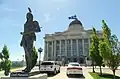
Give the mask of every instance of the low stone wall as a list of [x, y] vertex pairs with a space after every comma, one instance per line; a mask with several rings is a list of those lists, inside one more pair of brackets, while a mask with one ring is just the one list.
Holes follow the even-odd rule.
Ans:
[[47, 79], [47, 74], [39, 74], [34, 76], [28, 77], [1, 77], [1, 79]]

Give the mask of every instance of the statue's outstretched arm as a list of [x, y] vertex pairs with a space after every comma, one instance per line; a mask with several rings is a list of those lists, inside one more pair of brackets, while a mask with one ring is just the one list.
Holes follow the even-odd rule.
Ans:
[[41, 32], [41, 28], [40, 30], [41, 27], [40, 27], [38, 22], [36, 21], [34, 21], [34, 27], [35, 27], [34, 31], [37, 32]]

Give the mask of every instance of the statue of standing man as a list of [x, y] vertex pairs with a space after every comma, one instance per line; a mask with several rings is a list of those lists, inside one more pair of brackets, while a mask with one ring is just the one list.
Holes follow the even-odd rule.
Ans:
[[[36, 37], [35, 33], [40, 32], [41, 32], [41, 30], [38, 22], [37, 21], [33, 21], [33, 17], [32, 12], [30, 8], [28, 8], [29, 11], [26, 16], [27, 21], [25, 22], [24, 27], [24, 32], [19, 33], [22, 35], [22, 39], [20, 45], [21, 46], [24, 48], [26, 63], [26, 68], [22, 71], [26, 72], [30, 72], [33, 67], [34, 67], [36, 63], [33, 62], [35, 61], [31, 61], [34, 59], [33, 55], [34, 41], [36, 41]], [[33, 63], [35, 64], [32, 64]]]

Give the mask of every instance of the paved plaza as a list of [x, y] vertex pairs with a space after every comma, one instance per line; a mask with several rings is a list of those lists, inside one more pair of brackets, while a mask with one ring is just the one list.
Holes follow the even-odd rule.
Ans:
[[[73, 76], [70, 76], [68, 77], [66, 76], [66, 69], [67, 69], [67, 67], [61, 67], [61, 70], [60, 73], [56, 74], [56, 75], [48, 75], [48, 79], [85, 79], [85, 77], [87, 77], [90, 76], [88, 72], [92, 72], [92, 67], [91, 66], [90, 67], [84, 67], [84, 66], [81, 67], [83, 68], [83, 76], [77, 76], [75, 75], [75, 76], [73, 75]], [[102, 71], [103, 73], [109, 73], [109, 74], [112, 74], [112, 70], [109, 69], [108, 67], [102, 67]], [[117, 76], [120, 76], [120, 67], [118, 68], [118, 70], [116, 70], [116, 74]], [[32, 71], [39, 71], [39, 68], [38, 67], [34, 67], [34, 69]], [[0, 78], [1, 76], [4, 76], [4, 72], [3, 71], [0, 72]], [[11, 71], [22, 70], [23, 68], [14, 69]], [[99, 67], [97, 67], [95, 69], [96, 72], [99, 72]], [[87, 79], [87, 78], [86, 79]]]

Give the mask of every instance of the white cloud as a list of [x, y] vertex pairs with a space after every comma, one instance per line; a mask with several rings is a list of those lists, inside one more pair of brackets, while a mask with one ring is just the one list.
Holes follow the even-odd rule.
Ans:
[[61, 8], [57, 8], [57, 11], [61, 10], [59, 9]]
[[50, 14], [49, 13], [45, 13], [47, 14], [44, 14], [45, 20], [45, 22], [47, 22], [51, 20]]
[[12, 11], [17, 11], [15, 9], [9, 8], [3, 8], [3, 10], [11, 12]]
[[65, 2], [69, 0], [53, 0], [51, 1], [58, 2]]

